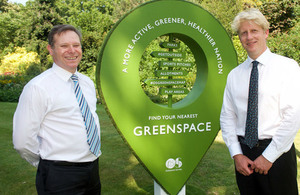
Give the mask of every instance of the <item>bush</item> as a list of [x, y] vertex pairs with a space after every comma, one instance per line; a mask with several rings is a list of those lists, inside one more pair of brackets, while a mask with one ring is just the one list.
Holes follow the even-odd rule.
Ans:
[[18, 102], [19, 97], [23, 89], [23, 88], [26, 84], [32, 77], [28, 76], [24, 76], [17, 74], [9, 73], [5, 73], [7, 74], [0, 75], [0, 101], [5, 102]]
[[268, 45], [271, 51], [280, 55], [282, 55], [293, 59], [300, 63], [300, 44], [299, 35], [298, 33], [300, 29], [300, 25], [299, 22], [298, 22], [295, 27], [291, 29], [292, 30], [287, 33], [277, 34], [269, 39], [268, 41]]
[[37, 53], [33, 52], [27, 52], [25, 48], [17, 47], [16, 49], [15, 47], [15, 52], [7, 54], [8, 55], [4, 56], [1, 62], [0, 69], [0, 74], [3, 74], [8, 72], [19, 73], [25, 73], [25, 72], [28, 68], [28, 67], [34, 63], [36, 64], [39, 63], [39, 60], [37, 56]]
[[232, 41], [236, 51], [238, 58], [238, 62], [239, 64], [245, 61], [246, 60], [248, 55], [247, 54], [246, 50], [245, 50], [240, 42], [239, 38], [237, 35], [232, 37]]
[[28, 81], [45, 70], [40, 64], [36, 53], [32, 52], [28, 52], [23, 48], [17, 47], [15, 51], [4, 56], [0, 66], [0, 101], [7, 102], [18, 102], [19, 97], [24, 87]]

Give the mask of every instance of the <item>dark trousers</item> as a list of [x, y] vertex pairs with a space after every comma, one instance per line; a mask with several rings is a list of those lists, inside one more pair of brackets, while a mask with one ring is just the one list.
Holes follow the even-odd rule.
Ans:
[[[260, 174], [255, 172], [249, 176], [245, 176], [236, 171], [236, 176], [237, 182], [241, 195], [298, 195], [297, 176], [297, 164], [295, 148], [293, 144], [291, 148], [288, 152], [281, 155], [273, 164], [267, 175]], [[270, 141], [266, 142], [262, 142], [257, 146], [251, 149], [247, 146], [241, 143], [242, 150], [244, 154], [250, 159], [254, 161], [257, 157], [261, 155], [270, 142]]]
[[52, 194], [59, 195], [101, 195], [101, 185], [99, 175], [99, 170], [98, 159], [93, 162], [81, 163], [72, 163], [61, 161], [52, 161], [40, 159], [36, 177], [36, 188], [39, 195], [48, 195]]

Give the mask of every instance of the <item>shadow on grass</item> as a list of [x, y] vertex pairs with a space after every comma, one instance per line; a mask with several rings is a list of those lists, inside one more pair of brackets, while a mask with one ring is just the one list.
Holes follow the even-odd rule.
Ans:
[[300, 157], [300, 152], [296, 147], [296, 154], [298, 157], [299, 159]]

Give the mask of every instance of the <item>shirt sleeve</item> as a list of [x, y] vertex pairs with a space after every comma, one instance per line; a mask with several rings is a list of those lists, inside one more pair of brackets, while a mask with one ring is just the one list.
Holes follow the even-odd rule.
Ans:
[[32, 165], [37, 167], [39, 162], [39, 139], [38, 137], [41, 123], [45, 114], [46, 108], [46, 103], [45, 99], [46, 93], [42, 90], [36, 86], [28, 84], [30, 85], [25, 86], [21, 95], [19, 101], [17, 108], [14, 114], [13, 123], [13, 141], [14, 147], [21, 156], [23, 158], [27, 161]]
[[93, 91], [93, 100], [94, 98], [93, 104], [93, 108], [94, 108], [92, 112], [95, 115], [93, 115], [98, 128], [98, 132], [101, 140], [101, 132], [100, 134], [101, 130], [99, 129], [101, 129], [100, 125], [99, 118], [96, 111], [97, 111], [97, 96], [95, 87], [93, 82], [91, 82], [91, 88]]
[[220, 118], [220, 122], [222, 133], [223, 139], [229, 150], [231, 157], [232, 157], [238, 154], [242, 154], [242, 150], [237, 136], [236, 129], [237, 118], [236, 113], [234, 107], [234, 105], [230, 90], [230, 74], [229, 74], [227, 82], [224, 93], [223, 102]]
[[279, 128], [276, 132], [272, 139], [272, 141], [263, 153], [263, 156], [268, 160], [273, 163], [285, 152], [289, 151], [294, 141], [296, 135], [300, 127], [300, 69], [296, 61], [293, 67], [295, 67], [288, 75], [283, 86], [283, 90], [280, 96], [280, 104], [279, 102], [280, 110], [280, 115], [282, 119]]

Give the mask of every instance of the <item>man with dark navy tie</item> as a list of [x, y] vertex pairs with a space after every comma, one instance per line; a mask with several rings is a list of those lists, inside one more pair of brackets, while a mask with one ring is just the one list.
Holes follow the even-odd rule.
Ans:
[[291, 59], [272, 53], [267, 46], [267, 38], [269, 34], [269, 23], [259, 10], [253, 8], [237, 14], [232, 24], [232, 28], [238, 35], [243, 48], [247, 51], [248, 57], [244, 62], [235, 68], [229, 73], [223, 99], [223, 104], [220, 117], [220, 121], [223, 138], [235, 163], [236, 175], [237, 184], [242, 195], [256, 195], [260, 194], [267, 195], [282, 195], [286, 194], [293, 195], [298, 195], [297, 176], [297, 164], [295, 148], [293, 142], [300, 127], [300, 69], [298, 63]]

